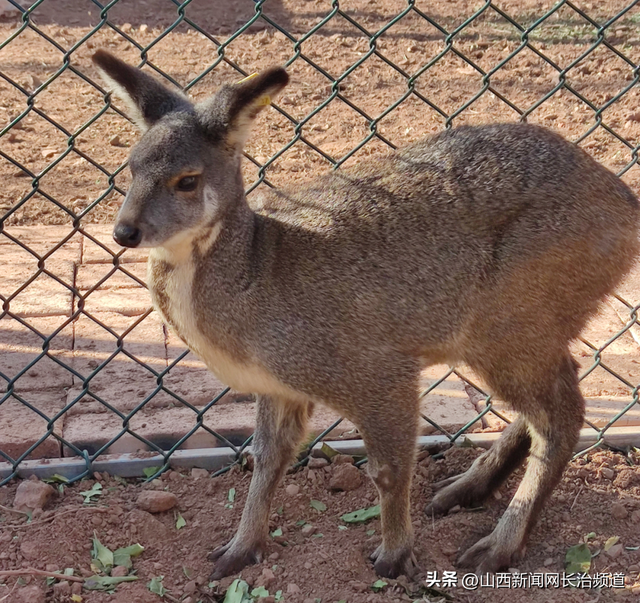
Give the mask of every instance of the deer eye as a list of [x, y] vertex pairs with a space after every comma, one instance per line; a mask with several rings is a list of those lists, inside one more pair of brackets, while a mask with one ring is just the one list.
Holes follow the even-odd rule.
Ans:
[[180, 179], [176, 185], [176, 190], [183, 192], [192, 192], [197, 188], [198, 182], [199, 177], [195, 175], [187, 176]]

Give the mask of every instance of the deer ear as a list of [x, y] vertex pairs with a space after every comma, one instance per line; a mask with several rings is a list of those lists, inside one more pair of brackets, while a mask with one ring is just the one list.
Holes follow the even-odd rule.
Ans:
[[283, 67], [271, 68], [259, 75], [250, 76], [237, 84], [224, 86], [211, 98], [199, 105], [197, 109], [206, 130], [214, 137], [222, 136], [227, 145], [242, 149], [249, 135], [252, 124], [260, 111], [270, 104], [272, 99], [289, 83], [289, 76]]
[[165, 115], [172, 112], [181, 111], [193, 111], [192, 105], [187, 98], [178, 92], [171, 91], [149, 75], [138, 69], [122, 61], [104, 50], [98, 50], [92, 57], [93, 62], [98, 68], [108, 87], [128, 105], [129, 115], [141, 130], [145, 131]]

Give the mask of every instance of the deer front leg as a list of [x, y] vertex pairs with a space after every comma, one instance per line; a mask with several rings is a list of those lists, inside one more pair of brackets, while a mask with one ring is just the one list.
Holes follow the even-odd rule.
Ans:
[[408, 386], [384, 392], [382, 386], [378, 389], [376, 397], [370, 396], [367, 407], [361, 402], [361, 414], [352, 418], [362, 433], [368, 457], [368, 471], [378, 491], [381, 505], [382, 543], [371, 556], [376, 573], [382, 577], [395, 578], [402, 574], [412, 578], [417, 571], [417, 564], [413, 551], [413, 533], [409, 508], [411, 483], [415, 457], [418, 410], [417, 388], [410, 381]]
[[229, 543], [213, 551], [208, 558], [215, 563], [211, 579], [215, 580], [238, 572], [248, 565], [261, 562], [268, 536], [268, 522], [271, 504], [275, 490], [288, 466], [293, 459], [295, 451], [305, 432], [308, 418], [312, 410], [312, 404], [290, 403], [277, 401], [265, 396], [260, 396], [257, 405], [257, 424], [253, 442], [254, 470], [247, 499], [237, 533]]

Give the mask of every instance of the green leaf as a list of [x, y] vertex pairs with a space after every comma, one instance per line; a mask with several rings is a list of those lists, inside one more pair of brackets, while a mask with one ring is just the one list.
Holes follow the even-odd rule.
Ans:
[[102, 493], [102, 484], [96, 482], [90, 490], [83, 491], [79, 493], [84, 497], [83, 505], [92, 502], [92, 498], [98, 496]]
[[276, 602], [282, 600], [283, 596], [282, 590], [278, 590], [275, 594], [275, 596], [274, 597]]
[[335, 456], [339, 454], [340, 453], [325, 443], [323, 441], [320, 451], [324, 456], [330, 460]]
[[371, 589], [375, 592], [379, 592], [380, 591], [389, 584], [386, 581], [382, 580], [378, 580], [371, 585]]
[[281, 516], [283, 515], [283, 508], [284, 507], [280, 506], [276, 509], [277, 514]]
[[63, 572], [64, 575], [67, 576], [74, 576], [74, 568], [65, 568]]
[[311, 538], [323, 538], [323, 534], [321, 533], [316, 533], [311, 536]]
[[186, 526], [186, 521], [180, 513], [178, 512], [175, 526], [178, 530]]
[[615, 536], [608, 538], [604, 545], [604, 550], [605, 552], [609, 550], [616, 544], [617, 544], [620, 539], [619, 536]]
[[231, 503], [235, 502], [236, 492], [235, 488], [230, 488], [228, 492], [228, 501]]
[[568, 548], [566, 555], [565, 560], [566, 571], [569, 573], [588, 573], [591, 565], [591, 560], [592, 556], [589, 547], [584, 543]]
[[317, 500], [311, 500], [310, 502], [310, 506], [316, 510], [320, 512], [324, 512], [327, 508], [326, 504], [321, 501]]
[[47, 586], [51, 586], [56, 582], [56, 578], [54, 577], [47, 577], [45, 581]]
[[236, 579], [230, 586], [226, 592], [223, 603], [247, 603], [252, 600], [249, 594], [249, 585], [244, 580]]
[[143, 473], [146, 478], [150, 478], [156, 474], [157, 472], [161, 470], [161, 466], [150, 466], [152, 467], [147, 467], [143, 468]]
[[100, 543], [95, 532], [94, 531], [93, 546], [91, 555], [93, 560], [99, 562], [100, 566], [96, 563], [101, 569], [107, 573], [114, 565], [114, 555], [112, 551]]
[[120, 583], [125, 582], [130, 582], [138, 580], [138, 576], [125, 576], [121, 577], [101, 576], [94, 575], [86, 579], [83, 584], [83, 588], [90, 590], [102, 590], [106, 591], [111, 590]]
[[162, 583], [164, 576], [159, 576], [151, 579], [147, 586], [150, 592], [157, 594], [162, 597], [166, 594], [166, 590]]
[[278, 528], [273, 531], [270, 534], [272, 538], [278, 537], [283, 535], [282, 529], [280, 528]]
[[596, 533], [594, 532], [589, 532], [585, 537], [585, 542], [589, 540], [593, 539], [596, 537]]
[[255, 598], [260, 597], [267, 597], [269, 596], [269, 592], [265, 587], [261, 586], [260, 586], [256, 588], [254, 588], [251, 592], [251, 596]]
[[295, 525], [299, 527], [303, 526], [307, 524], [306, 520], [298, 520]]
[[140, 555], [145, 550], [143, 546], [137, 543], [126, 547], [117, 549], [114, 553], [114, 556], [119, 553], [126, 554], [134, 558]]
[[369, 529], [371, 530], [367, 530], [366, 534], [368, 535], [366, 536], [371, 536], [375, 534], [376, 530], [374, 529]]
[[338, 528], [339, 530], [344, 531], [348, 529], [348, 527], [343, 525], [339, 525]]
[[50, 484], [58, 483], [61, 484], [67, 484], [69, 483], [69, 479], [59, 474], [54, 474], [50, 477], [42, 480], [44, 482]]
[[376, 505], [366, 509], [360, 509], [342, 516], [341, 515], [341, 519], [347, 523], [361, 523], [380, 516], [380, 505]]

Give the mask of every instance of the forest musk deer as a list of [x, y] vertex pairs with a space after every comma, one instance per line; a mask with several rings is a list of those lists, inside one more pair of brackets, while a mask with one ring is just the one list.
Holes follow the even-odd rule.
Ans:
[[130, 154], [132, 183], [116, 221], [113, 238], [124, 247], [149, 247], [148, 283], [156, 309], [194, 353], [228, 386], [258, 395], [254, 474], [239, 528], [234, 539], [211, 554], [216, 579], [260, 560], [265, 549], [272, 496], [301, 439], [315, 403], [326, 404], [357, 425], [366, 446], [369, 472], [381, 500], [382, 543], [372, 556], [377, 574], [388, 577], [415, 573], [409, 497], [416, 445], [419, 371], [434, 363], [465, 363], [520, 414], [496, 444], [460, 476], [445, 481], [426, 510], [429, 514], [481, 503], [528, 457], [523, 480], [495, 530], [461, 555], [460, 564], [485, 572], [513, 565], [523, 553], [528, 532], [571, 456], [583, 421], [584, 405], [569, 344], [632, 265], [638, 249], [638, 200], [628, 187], [584, 152], [550, 131], [523, 123], [454, 128], [388, 155], [319, 177], [307, 184], [263, 193], [258, 208], [248, 205], [241, 175], [242, 151], [254, 118], [289, 81], [284, 68], [274, 68], [246, 81], [222, 87], [213, 97], [196, 104], [106, 52], [98, 51], [92, 58], [114, 90], [129, 104], [131, 115], [144, 134]]

